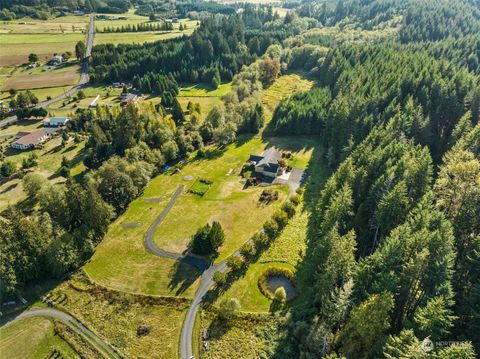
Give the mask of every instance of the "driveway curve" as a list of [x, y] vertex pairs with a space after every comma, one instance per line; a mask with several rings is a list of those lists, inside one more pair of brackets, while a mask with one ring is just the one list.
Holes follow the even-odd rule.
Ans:
[[7, 323], [3, 327], [8, 326], [20, 320], [35, 317], [46, 317], [60, 321], [72, 329], [100, 352], [104, 358], [111, 358], [120, 359], [120, 357], [113, 348], [112, 348], [94, 333], [86, 327], [79, 321], [69, 314], [59, 310], [51, 308], [34, 308], [23, 312]]
[[198, 268], [202, 273], [200, 285], [193, 299], [192, 303], [186, 316], [182, 328], [180, 344], [181, 359], [190, 359], [192, 355], [192, 337], [196, 314], [205, 295], [213, 284], [213, 273], [218, 270], [224, 272], [227, 270], [226, 261], [213, 265], [201, 257], [188, 254], [185, 255], [171, 252], [158, 248], [153, 239], [155, 231], [162, 222], [176, 202], [185, 188], [185, 185], [180, 184], [167, 205], [147, 231], [144, 237], [144, 246], [148, 251], [157, 256], [182, 261]]

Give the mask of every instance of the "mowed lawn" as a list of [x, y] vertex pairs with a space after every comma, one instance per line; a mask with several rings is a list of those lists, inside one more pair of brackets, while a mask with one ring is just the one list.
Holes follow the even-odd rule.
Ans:
[[4, 66], [22, 64], [28, 62], [28, 54], [33, 53], [38, 55], [40, 60], [44, 61], [50, 58], [55, 53], [62, 53], [69, 50], [74, 55], [75, 44], [79, 41], [85, 41], [85, 34], [78, 33], [50, 34], [43, 34], [39, 33], [33, 34], [0, 34], [0, 47], [2, 50], [0, 54], [0, 66]]
[[[157, 195], [164, 193], [172, 192], [180, 184], [185, 184], [187, 189], [177, 201], [155, 233], [154, 238], [157, 245], [161, 248], [177, 253], [181, 253], [187, 250], [191, 238], [201, 226], [214, 221], [220, 222], [225, 232], [225, 244], [219, 249], [220, 254], [216, 261], [221, 261], [230, 255], [259, 230], [281, 204], [288, 193], [288, 187], [276, 186], [280, 193], [279, 200], [269, 205], [264, 205], [259, 202], [259, 197], [264, 188], [256, 187], [243, 188], [245, 180], [239, 176], [242, 167], [248, 159], [250, 154], [261, 154], [266, 146], [260, 139], [255, 138], [243, 144], [229, 146], [226, 151], [217, 150], [210, 155], [219, 157], [195, 160], [183, 168], [180, 173], [164, 176], [154, 187]], [[187, 192], [197, 178], [205, 178], [214, 182], [203, 197]], [[194, 180], [186, 181], [190, 177]]]
[[0, 329], [0, 353], [2, 358], [36, 358], [40, 359], [47, 358], [51, 352], [52, 348], [56, 348], [66, 355], [70, 358], [77, 358], [76, 354], [69, 344], [54, 332], [54, 326], [53, 322], [45, 318], [27, 318]]

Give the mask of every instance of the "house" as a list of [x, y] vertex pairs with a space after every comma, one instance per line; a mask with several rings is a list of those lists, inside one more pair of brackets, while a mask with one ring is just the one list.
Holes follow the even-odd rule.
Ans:
[[135, 103], [138, 99], [138, 96], [134, 94], [128, 93], [124, 93], [126, 94], [122, 94], [121, 106], [123, 106], [127, 105], [131, 103]]
[[43, 121], [43, 125], [47, 127], [59, 127], [64, 126], [69, 122], [69, 118], [67, 117], [51, 117], [53, 118], [49, 118]]
[[62, 63], [63, 63], [64, 59], [63, 56], [59, 55], [55, 55], [50, 59], [49, 64], [52, 65], [58, 65]]
[[25, 150], [38, 147], [43, 143], [50, 139], [58, 129], [46, 128], [42, 129], [38, 130], [21, 137], [12, 143], [11, 146], [12, 148], [20, 150]]
[[84, 11], [78, 10], [74, 10], [73, 14], [75, 15], [73, 16], [83, 16], [85, 14]]
[[15, 139], [18, 139], [27, 135], [31, 133], [32, 132], [21, 131], [19, 132], [15, 135]]
[[272, 178], [276, 178], [279, 172], [280, 166], [278, 162], [281, 160], [281, 154], [273, 147], [269, 147], [271, 148], [266, 149], [261, 156], [255, 155], [251, 155], [249, 160], [254, 166], [256, 175], [269, 177]]
[[28, 69], [32, 69], [37, 67], [38, 66], [37, 63], [32, 63], [28, 65], [27, 68]]

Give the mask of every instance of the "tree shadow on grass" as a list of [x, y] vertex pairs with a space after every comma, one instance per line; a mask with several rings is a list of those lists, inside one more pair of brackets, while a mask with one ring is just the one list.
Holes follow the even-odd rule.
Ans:
[[[313, 284], [314, 273], [317, 269], [317, 264], [318, 260], [315, 252], [315, 248], [320, 240], [317, 233], [317, 203], [322, 189], [326, 181], [331, 174], [331, 169], [329, 169], [324, 158], [324, 149], [320, 146], [315, 146], [310, 160], [307, 167], [309, 175], [304, 186], [303, 204], [304, 209], [311, 212], [307, 226], [307, 248], [304, 256], [298, 264], [296, 275], [298, 291], [298, 296], [292, 303], [290, 307], [290, 318], [287, 325], [292, 329], [294, 323], [301, 321], [309, 324], [314, 318], [316, 314], [313, 304], [311, 304], [315, 297], [315, 290]], [[297, 352], [299, 344], [291, 333], [285, 339], [279, 342], [272, 358], [278, 358], [299, 357]]]
[[194, 266], [188, 263], [184, 260], [176, 260], [174, 265], [171, 269], [169, 274], [170, 280], [168, 287], [170, 290], [175, 291], [175, 295], [180, 295], [186, 291], [201, 275], [202, 271]]

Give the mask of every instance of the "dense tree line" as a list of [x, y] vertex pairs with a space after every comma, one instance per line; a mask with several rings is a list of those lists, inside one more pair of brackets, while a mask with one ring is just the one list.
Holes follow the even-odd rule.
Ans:
[[404, 51], [382, 45], [361, 49], [354, 46], [344, 46], [331, 50], [316, 69], [321, 89], [316, 89], [304, 94], [299, 94], [283, 101], [275, 111], [272, 122], [273, 129], [279, 133], [290, 133], [302, 134], [317, 133], [321, 136], [327, 149], [327, 153], [330, 163], [336, 164], [344, 158], [344, 152], [354, 144], [360, 142], [374, 125], [404, 114], [408, 114], [401, 126], [407, 136], [430, 148], [434, 161], [438, 162], [445, 151], [451, 145], [450, 136], [457, 122], [467, 110], [471, 110], [475, 121], [479, 119], [480, 91], [477, 79], [467, 72], [445, 62], [436, 60], [422, 52]]
[[53, 16], [62, 16], [66, 12], [71, 12], [77, 10], [83, 10], [87, 12], [95, 11], [99, 13], [126, 13], [131, 5], [129, 0], [109, 0], [105, 1], [93, 0], [0, 0], [0, 20], [11, 20], [28, 16], [36, 19], [45, 20]]
[[[230, 81], [234, 74], [238, 73], [243, 65], [248, 65], [267, 50], [270, 45], [308, 26], [309, 25], [297, 19], [289, 19], [288, 27], [285, 20], [276, 19], [269, 8], [257, 10], [252, 7], [247, 7], [243, 14], [229, 17], [205, 19], [194, 32], [191, 37], [140, 45], [119, 45], [115, 47], [111, 44], [95, 46], [92, 53], [92, 69], [91, 80], [95, 82], [110, 82], [122, 80], [132, 80], [134, 76], [142, 76], [148, 72], [161, 72], [167, 74], [171, 73], [178, 82], [193, 82], [202, 81], [210, 83], [215, 87], [220, 81]], [[251, 27], [245, 27], [247, 22]]]
[[161, 21], [163, 22], [146, 22], [137, 24], [137, 25], [133, 24], [123, 25], [120, 27], [105, 27], [99, 32], [97, 28], [97, 32], [108, 33], [114, 33], [133, 32], [156, 31], [168, 31], [173, 30], [173, 23], [169, 22]]
[[435, 41], [451, 37], [458, 38], [470, 34], [477, 34], [480, 30], [480, 10], [477, 2], [468, 0], [405, 0], [372, 0], [368, 1], [350, 0], [339, 0], [335, 2], [304, 2], [297, 11], [303, 16], [315, 17], [325, 25], [339, 25], [344, 26], [352, 24], [361, 28], [370, 30], [380, 25], [390, 22], [400, 15], [404, 18], [400, 25], [399, 38], [403, 43], [422, 41]]

